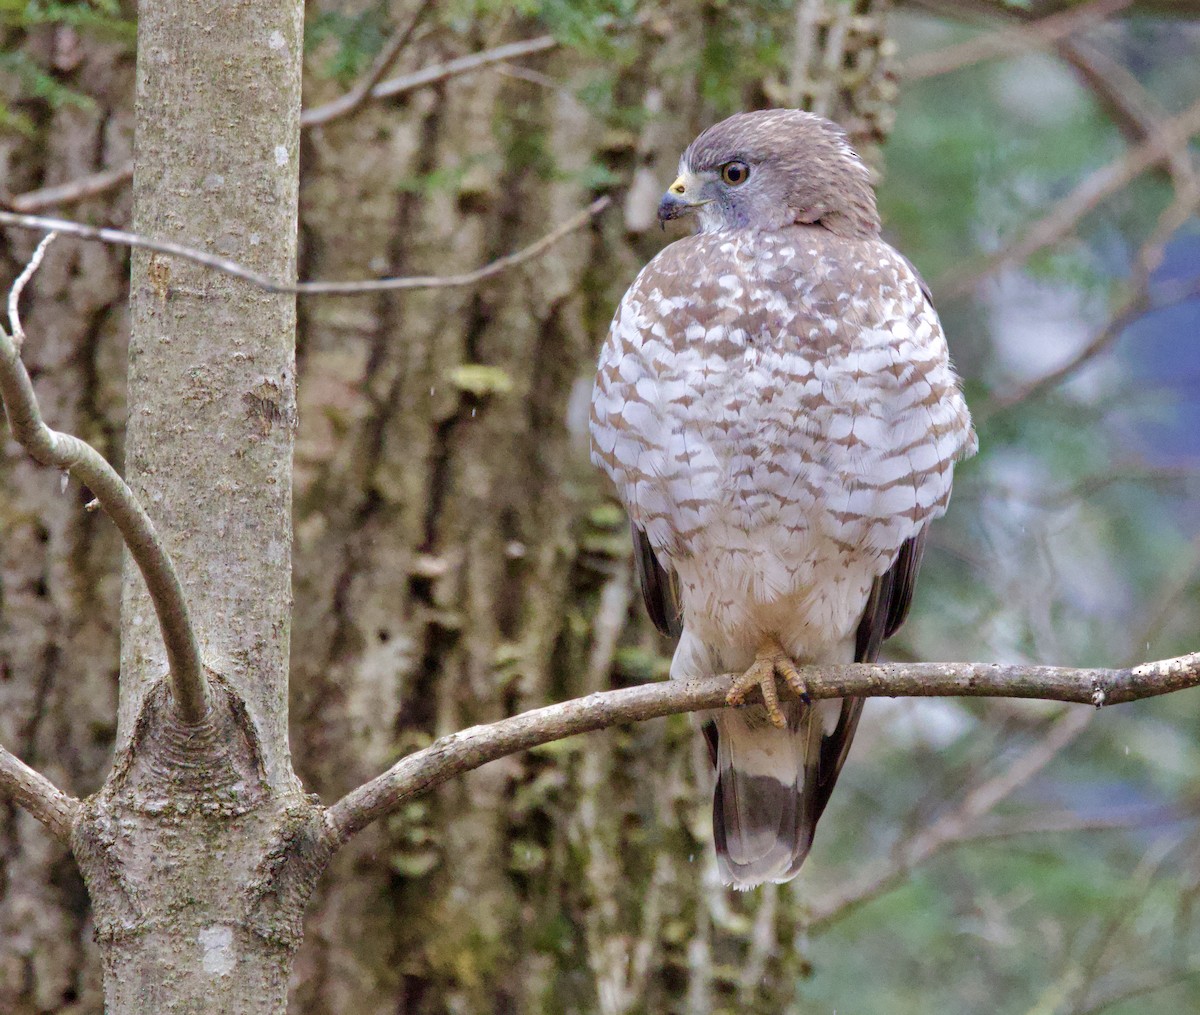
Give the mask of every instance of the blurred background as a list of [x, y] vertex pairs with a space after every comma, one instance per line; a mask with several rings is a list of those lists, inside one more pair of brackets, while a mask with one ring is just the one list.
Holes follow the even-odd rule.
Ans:
[[[664, 677], [672, 646], [653, 632], [632, 585], [626, 521], [587, 461], [585, 418], [594, 359], [619, 295], [665, 241], [653, 213], [684, 146], [702, 127], [740, 108], [797, 104], [840, 120], [877, 173], [887, 236], [930, 282], [978, 423], [981, 454], [960, 469], [949, 515], [934, 527], [912, 618], [887, 657], [1118, 666], [1200, 649], [1200, 162], [1200, 4], [1098, 0], [1090, 3], [542, 0], [311, 0], [307, 9], [300, 277], [339, 279], [466, 271], [537, 239], [603, 193], [614, 206], [541, 257], [473, 287], [300, 301], [292, 750], [307, 787], [328, 802], [435, 736], [548, 702]], [[872, 701], [809, 861], [795, 883], [738, 895], [720, 889], [710, 849], [710, 765], [691, 721], [684, 716], [572, 739], [477, 770], [366, 832], [340, 855], [311, 904], [291, 1008], [304, 1013], [996, 1013], [1055, 1015], [1174, 1013], [1200, 1009], [1200, 760], [1198, 691], [1106, 710], [998, 700]], [[113, 529], [6, 442], [0, 444], [0, 742], [77, 795], [98, 789], [109, 762], [115, 715], [120, 546]], [[0, 0], [0, 204], [122, 227], [128, 226], [136, 9], [131, 3]], [[26, 356], [48, 419], [122, 460], [128, 257], [124, 250], [61, 240], [28, 291]], [[100, 976], [82, 884], [72, 861], [27, 814], [0, 805], [0, 1013], [99, 1012]], [[0, 282], [7, 288], [37, 239], [11, 231], [0, 239]]]

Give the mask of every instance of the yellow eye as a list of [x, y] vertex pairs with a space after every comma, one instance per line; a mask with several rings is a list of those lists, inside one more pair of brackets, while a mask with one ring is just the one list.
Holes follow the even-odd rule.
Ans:
[[738, 161], [732, 161], [721, 166], [721, 178], [727, 184], [733, 186], [737, 186], [745, 182], [748, 178], [750, 174], [750, 169], [744, 162]]

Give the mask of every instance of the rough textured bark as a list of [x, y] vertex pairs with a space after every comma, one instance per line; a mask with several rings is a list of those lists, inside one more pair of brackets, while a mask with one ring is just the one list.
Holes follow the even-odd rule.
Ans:
[[[602, 173], [615, 174], [619, 208], [544, 259], [472, 289], [302, 303], [291, 702], [293, 749], [305, 786], [329, 802], [431, 737], [521, 709], [662, 672], [666, 647], [644, 627], [631, 600], [624, 531], [587, 464], [579, 412], [596, 349], [620, 292], [661, 242], [652, 210], [685, 142], [728, 107], [820, 94], [827, 114], [860, 120], [864, 138], [887, 127], [888, 89], [872, 59], [875, 8], [810, 3], [802, 84], [736, 66], [734, 20], [763, 14], [678, 3], [622, 34], [619, 74], [601, 49], [564, 47], [523, 61], [533, 81], [487, 70], [311, 130], [303, 144], [303, 278], [469, 269], [534, 238], [587, 202]], [[718, 890], [708, 857], [708, 765], [686, 719], [671, 719], [496, 763], [433, 794], [351, 843], [327, 873], [307, 917], [292, 989], [292, 1009], [307, 1012], [582, 1011], [779, 1010], [789, 1002], [804, 958], [791, 947], [801, 916], [772, 893], [730, 899]], [[75, 696], [63, 666], [103, 659], [102, 690], [75, 712], [44, 704], [11, 713], [42, 716], [56, 736], [8, 735], [8, 743], [78, 793], [96, 788], [112, 740], [115, 542], [103, 523], [57, 493], [56, 479], [14, 462], [19, 493], [0, 503], [31, 521], [23, 544], [6, 539], [5, 622], [12, 695]], [[149, 357], [177, 349], [175, 307], [202, 310], [232, 295], [262, 311], [278, 301], [171, 263], [169, 279], [148, 257], [133, 293], [137, 315], [174, 341], [136, 346], [130, 381], [138, 400], [158, 382], [197, 419], [204, 450], [228, 466], [227, 436], [265, 469], [290, 423], [280, 362], [236, 363], [241, 309], [224, 355], [207, 346], [186, 366], [150, 367]], [[25, 936], [0, 936], [0, 1003], [17, 1012], [99, 1007], [89, 919], [74, 866], [24, 816], [7, 823], [5, 921]], [[164, 487], [175, 550], [208, 648], [253, 715], [279, 715], [278, 650], [287, 638], [205, 563], [213, 533]], [[245, 978], [278, 993], [293, 926], [253, 907], [271, 873], [216, 850], [182, 874], [207, 897], [226, 890], [223, 915], [185, 913], [177, 938], [156, 927], [141, 942], [170, 961], [184, 939], [218, 962], [259, 949], [271, 975]], [[246, 842], [302, 843], [309, 827], [302, 800], [289, 794], [279, 725], [246, 725], [229, 697], [216, 720], [237, 729], [242, 745], [215, 786], [251, 785], [208, 825], [193, 812], [169, 816], [180, 837], [219, 827]], [[76, 315], [63, 315], [61, 363], [44, 378], [53, 422], [119, 441], [121, 328], [84, 339]], [[404, 69], [545, 31], [546, 25], [497, 16], [439, 26], [404, 55]], [[56, 572], [77, 595], [95, 596], [81, 560], [109, 575], [103, 603], [88, 611], [20, 575], [62, 559], [75, 544], [52, 529], [43, 548], [36, 527], [53, 518], [91, 540]], [[212, 235], [173, 235], [165, 217], [135, 224], [283, 273], [249, 242], [257, 203]], [[203, 453], [133, 416], [129, 469], [152, 500], [164, 468], [149, 456], [158, 442], [172, 459]], [[172, 732], [148, 679], [135, 679], [121, 703], [121, 748]], [[159, 770], [153, 751], [136, 760], [123, 753], [98, 807], [124, 807]], [[234, 469], [230, 486], [189, 492], [225, 524], [231, 551], [251, 481]], [[215, 208], [228, 198], [183, 136], [167, 158]], [[98, 288], [59, 277], [57, 260], [36, 280], [39, 314], [59, 290], [77, 300]], [[102, 304], [121, 322], [120, 253], [71, 245], [71, 255], [115, 264]], [[235, 45], [269, 58], [270, 21], [260, 4]], [[96, 925], [110, 948], [128, 914], [97, 908]], [[154, 678], [155, 637], [123, 658]], [[311, 106], [337, 95], [342, 85], [315, 77], [305, 98]], [[611, 105], [576, 97], [595, 78], [612, 84]], [[141, 982], [141, 957], [113, 967], [119, 986]], [[69, 178], [73, 170], [32, 158], [46, 173], [27, 187]], [[80, 619], [104, 627], [94, 644], [73, 631]], [[272, 154], [274, 122], [259, 131], [256, 152]], [[70, 773], [44, 763], [59, 743]], [[773, 31], [793, 32], [792, 15], [774, 13]], [[103, 854], [103, 808], [91, 818]], [[194, 799], [208, 789], [182, 785], [172, 791]], [[142, 807], [137, 823], [163, 821]], [[9, 618], [18, 603], [35, 618]], [[287, 605], [278, 588], [261, 599]], [[280, 792], [291, 806], [262, 804]]]

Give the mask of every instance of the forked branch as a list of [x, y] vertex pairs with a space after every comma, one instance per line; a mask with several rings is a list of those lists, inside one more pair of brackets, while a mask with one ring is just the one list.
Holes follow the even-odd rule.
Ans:
[[[593, 694], [445, 736], [429, 747], [405, 757], [386, 772], [343, 797], [327, 810], [327, 830], [335, 845], [340, 845], [372, 822], [392, 812], [407, 799], [488, 762], [545, 743], [610, 726], [672, 714], [723, 707], [734, 676], [676, 680]], [[1128, 702], [1200, 685], [1200, 652], [1177, 658], [1146, 663], [1126, 669], [1077, 669], [1060, 667], [966, 663], [868, 664], [806, 667], [802, 671], [813, 699], [852, 696], [928, 697], [937, 696], [985, 696], [1031, 698], [1100, 705]]]
[[144, 579], [157, 614], [167, 654], [173, 698], [182, 718], [192, 724], [207, 712], [207, 687], [198, 647], [179, 580], [150, 519], [137, 497], [102, 455], [79, 438], [50, 429], [43, 420], [31, 380], [20, 357], [19, 347], [23, 334], [18, 307], [21, 291], [39, 265], [53, 234], [44, 239], [14, 285], [8, 301], [11, 334], [0, 326], [0, 395], [14, 439], [39, 463], [71, 474], [84, 483], [117, 526]]

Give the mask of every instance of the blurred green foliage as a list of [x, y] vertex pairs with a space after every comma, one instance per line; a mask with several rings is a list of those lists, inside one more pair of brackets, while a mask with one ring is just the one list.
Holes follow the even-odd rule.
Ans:
[[[50, 27], [67, 27], [83, 35], [123, 43], [132, 48], [135, 42], [136, 27], [134, 21], [124, 15], [117, 0], [83, 0], [79, 2], [48, 2], [44, 0], [0, 0], [0, 130], [10, 130], [31, 137], [35, 130], [35, 123], [28, 107], [44, 106], [53, 111], [68, 106], [89, 110], [95, 104], [88, 95], [71, 85], [69, 76], [49, 69], [20, 45], [27, 32]], [[20, 96], [20, 101], [15, 104], [7, 99], [8, 94]]]

